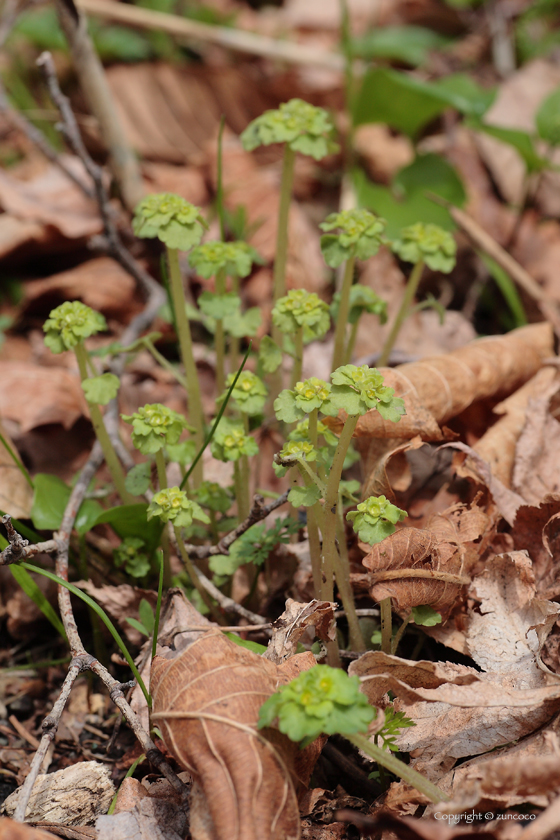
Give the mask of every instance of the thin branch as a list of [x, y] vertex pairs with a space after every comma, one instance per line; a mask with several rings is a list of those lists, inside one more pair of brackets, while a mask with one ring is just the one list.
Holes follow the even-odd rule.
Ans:
[[28, 540], [23, 539], [16, 531], [11, 523], [11, 515], [4, 515], [0, 520], [6, 528], [8, 540], [10, 545], [0, 553], [0, 566], [16, 563], [29, 557], [42, 553], [53, 553], [57, 551], [57, 545], [55, 540], [51, 540], [36, 544], [30, 545]]

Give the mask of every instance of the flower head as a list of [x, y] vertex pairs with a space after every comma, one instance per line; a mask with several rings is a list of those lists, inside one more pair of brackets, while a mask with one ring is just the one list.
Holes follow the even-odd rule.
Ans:
[[331, 385], [315, 377], [296, 384], [293, 390], [286, 389], [281, 392], [274, 403], [274, 408], [277, 418], [284, 422], [294, 422], [301, 419], [315, 409], [320, 409], [329, 396], [331, 389]]
[[222, 418], [214, 434], [211, 444], [211, 452], [213, 457], [225, 462], [238, 460], [242, 455], [251, 456], [257, 454], [258, 450], [258, 446], [253, 437], [245, 434], [242, 423], [230, 420], [229, 418]]
[[205, 479], [193, 493], [196, 497], [196, 499], [200, 505], [216, 512], [226, 513], [231, 506], [231, 499], [230, 495], [226, 489], [217, 483], [206, 480]]
[[[251, 416], [261, 413], [264, 407], [268, 393], [266, 386], [258, 376], [249, 371], [242, 371], [232, 392], [232, 397], [240, 411]], [[236, 374], [229, 374], [226, 381], [226, 389], [221, 399], [225, 397], [235, 378]]]
[[296, 742], [304, 741], [302, 745], [309, 743], [322, 733], [331, 734], [352, 734], [366, 731], [376, 712], [360, 689], [359, 677], [351, 677], [341, 669], [332, 668], [326, 665], [317, 665], [301, 674], [269, 698], [260, 709], [258, 726], [261, 728], [269, 726], [278, 718], [278, 728], [292, 740]]
[[321, 237], [321, 249], [326, 262], [331, 267], [337, 267], [353, 256], [363, 260], [367, 259], [377, 253], [383, 241], [383, 234], [386, 224], [385, 220], [364, 209], [352, 209], [330, 214], [324, 222], [320, 224], [320, 228], [325, 231], [331, 231], [337, 228], [341, 231], [337, 234], [327, 233]]
[[383, 376], [375, 369], [370, 369], [366, 364], [359, 367], [352, 365], [346, 365], [336, 369], [331, 376], [333, 384], [329, 400], [322, 407], [323, 413], [333, 416], [341, 409], [345, 410], [348, 415], [362, 415], [371, 409], [377, 409], [384, 419], [397, 422], [405, 412], [403, 399], [394, 397], [394, 389], [383, 385]]
[[282, 333], [292, 335], [302, 327], [304, 331], [304, 341], [308, 343], [315, 339], [321, 338], [327, 331], [330, 325], [329, 309], [326, 303], [320, 299], [316, 293], [311, 293], [301, 289], [291, 290], [288, 294], [277, 301], [272, 311], [272, 321]]
[[192, 267], [201, 277], [208, 278], [215, 275], [219, 270], [224, 269], [227, 275], [235, 275], [239, 277], [245, 277], [250, 274], [253, 262], [263, 262], [256, 251], [247, 243], [243, 241], [229, 242], [213, 241], [200, 244], [192, 250], [189, 256], [189, 261]]
[[245, 149], [251, 151], [261, 145], [269, 145], [275, 143], [287, 143], [291, 149], [319, 160], [338, 148], [331, 138], [333, 127], [329, 114], [323, 109], [314, 106], [300, 99], [296, 98], [280, 105], [278, 109], [266, 111], [250, 123], [240, 137]]
[[189, 500], [185, 492], [177, 487], [163, 489], [154, 495], [148, 507], [147, 514], [148, 521], [156, 516], [163, 522], [171, 521], [175, 527], [191, 527], [194, 518], [209, 524], [209, 518], [197, 503]]
[[133, 445], [144, 454], [151, 454], [157, 452], [166, 446], [176, 444], [184, 430], [190, 428], [185, 418], [176, 412], [160, 404], [147, 404], [131, 415], [121, 415], [125, 421], [133, 425], [132, 437]]
[[[374, 292], [371, 288], [357, 283], [351, 287], [350, 294], [350, 306], [348, 320], [349, 324], [355, 324], [359, 319], [363, 313], [374, 314], [378, 316], [381, 324], [387, 323], [387, 303]], [[340, 293], [336, 292], [333, 298], [330, 309], [332, 318], [336, 321], [338, 317], [340, 297]]]
[[51, 311], [49, 317], [44, 323], [43, 328], [45, 335], [44, 343], [54, 353], [59, 353], [71, 349], [86, 338], [107, 329], [106, 321], [103, 315], [79, 301], [67, 301]]
[[350, 511], [345, 517], [352, 523], [354, 530], [362, 541], [372, 545], [380, 542], [395, 531], [396, 523], [406, 518], [407, 512], [397, 507], [388, 501], [385, 496], [370, 497], [358, 505], [356, 511]]
[[317, 457], [317, 452], [311, 442], [302, 440], [291, 440], [286, 443], [278, 454], [278, 461], [283, 462], [294, 463], [298, 460], [311, 461], [315, 461]]
[[158, 238], [170, 248], [186, 251], [198, 244], [207, 225], [201, 214], [201, 210], [179, 196], [172, 193], [151, 194], [138, 203], [133, 221], [133, 230], [137, 237], [144, 238]]
[[452, 235], [437, 225], [419, 222], [401, 230], [399, 238], [393, 241], [392, 249], [402, 260], [415, 264], [422, 260], [433, 270], [449, 274], [455, 265], [456, 259], [456, 243]]

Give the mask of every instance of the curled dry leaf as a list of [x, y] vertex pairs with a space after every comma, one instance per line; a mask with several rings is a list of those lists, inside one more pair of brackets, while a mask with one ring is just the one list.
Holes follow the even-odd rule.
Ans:
[[[442, 440], [443, 434], [436, 427], [462, 412], [476, 400], [509, 394], [528, 380], [541, 368], [544, 359], [553, 355], [553, 330], [551, 324], [543, 322], [514, 330], [503, 336], [479, 339], [449, 353], [392, 368], [381, 368], [385, 384], [395, 389], [396, 396], [404, 398], [407, 413], [396, 425], [383, 419], [375, 409], [360, 418], [356, 427], [355, 436], [383, 438], [392, 437], [412, 438], [419, 433], [424, 440]], [[330, 424], [335, 431], [342, 425], [343, 418], [333, 418]]]
[[557, 403], [560, 384], [559, 379], [555, 378], [546, 389], [542, 389], [540, 394], [534, 396], [528, 403], [525, 423], [517, 444], [512, 481], [512, 488], [522, 496], [527, 503], [536, 505], [548, 494], [560, 491], [559, 473], [560, 469], [560, 424], [551, 411], [551, 401], [555, 398]]
[[334, 640], [336, 636], [336, 628], [334, 612], [336, 604], [332, 602], [313, 600], [309, 603], [301, 603], [289, 598], [286, 602], [286, 608], [284, 612], [273, 624], [273, 634], [263, 658], [279, 664], [293, 656], [296, 652], [298, 642], [308, 627], [313, 626], [319, 639], [325, 642]]
[[23, 823], [17, 823], [5, 817], [0, 817], [0, 840], [52, 840], [57, 836], [49, 832], [42, 830]]
[[0, 362], [0, 416], [17, 422], [22, 433], [45, 424], [60, 424], [66, 429], [71, 428], [78, 418], [88, 414], [86, 401], [78, 376], [60, 367], [42, 367], [28, 363], [13, 361]]
[[291, 840], [301, 836], [295, 786], [299, 780], [307, 784], [312, 767], [317, 755], [315, 744], [300, 754], [298, 746], [276, 731], [269, 730], [270, 741], [256, 727], [260, 705], [283, 683], [296, 676], [295, 670], [304, 670], [316, 664], [312, 654], [297, 655], [280, 667], [246, 649], [233, 644], [218, 631], [209, 631], [171, 662], [159, 657], [153, 660], [151, 682], [153, 709], [152, 720], [160, 728], [166, 745], [181, 766], [192, 774], [196, 784], [191, 806], [192, 814], [191, 830], [194, 840]]
[[551, 495], [544, 498], [538, 506], [525, 505], [518, 507], [511, 534], [516, 550], [527, 550], [531, 558], [533, 571], [536, 579], [537, 591], [540, 597], [548, 599], [555, 599], [560, 592], [560, 584], [558, 564], [555, 559], [560, 551], [560, 543], [557, 539], [560, 535], [559, 521], [560, 509], [560, 495]]
[[483, 547], [474, 543], [489, 529], [489, 517], [479, 508], [457, 504], [446, 511], [430, 518], [425, 529], [402, 528], [373, 547], [362, 561], [370, 573], [370, 595], [375, 602], [391, 596], [394, 609], [408, 615], [412, 607], [426, 605], [441, 613], [444, 622], [455, 604], [463, 586], [470, 583], [470, 572], [477, 560]]
[[[397, 698], [395, 706], [414, 720], [416, 725], [398, 737], [399, 748], [415, 752], [416, 767], [436, 779], [451, 768], [456, 759], [485, 752], [534, 732], [560, 708], [560, 680], [539, 668], [538, 655], [543, 642], [558, 614], [559, 605], [535, 598], [535, 583], [529, 558], [523, 551], [496, 556], [487, 563], [486, 571], [477, 578], [471, 589], [472, 596], [480, 602], [478, 610], [470, 612], [467, 634], [467, 645], [472, 658], [483, 671], [465, 666], [410, 662], [376, 652], [369, 652], [351, 665], [349, 671], [362, 677], [364, 691], [373, 705], [380, 692], [393, 691]], [[453, 668], [449, 680], [434, 686], [434, 679], [443, 676], [449, 668]]]

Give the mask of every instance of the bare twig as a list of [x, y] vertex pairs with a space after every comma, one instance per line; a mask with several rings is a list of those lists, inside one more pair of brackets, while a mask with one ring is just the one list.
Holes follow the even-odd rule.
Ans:
[[110, 159], [110, 166], [121, 193], [125, 205], [131, 212], [143, 196], [144, 192], [138, 162], [126, 138], [104, 71], [89, 34], [85, 16], [75, 5], [73, 0], [56, 0], [56, 7], [59, 20], [72, 54], [74, 66], [82, 89], [92, 113], [98, 120], [102, 138], [108, 148]]
[[255, 33], [227, 27], [209, 25], [177, 16], [108, 0], [77, 0], [78, 7], [89, 14], [142, 28], [167, 32], [179, 40], [187, 39], [192, 45], [192, 39], [202, 42], [219, 45], [232, 50], [304, 66], [324, 67], [337, 71], [342, 71], [344, 67], [344, 57], [340, 54], [292, 42], [278, 40]]
[[287, 499], [289, 491], [286, 492], [267, 505], [264, 505], [264, 498], [258, 494], [254, 496], [253, 503], [249, 516], [232, 531], [225, 536], [215, 546], [198, 546], [187, 544], [186, 547], [189, 555], [201, 559], [216, 555], [229, 553], [229, 547], [253, 525], [263, 520], [272, 512], [287, 502]]
[[10, 515], [4, 515], [0, 520], [6, 528], [8, 540], [10, 545], [0, 553], [0, 566], [16, 563], [29, 557], [42, 553], [53, 553], [57, 551], [57, 545], [54, 539], [40, 543], [29, 545], [29, 542], [21, 537], [13, 527]]

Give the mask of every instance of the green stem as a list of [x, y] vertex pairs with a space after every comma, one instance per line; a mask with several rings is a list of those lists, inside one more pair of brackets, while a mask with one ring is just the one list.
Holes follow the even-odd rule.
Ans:
[[161, 608], [163, 589], [164, 577], [165, 573], [163, 553], [158, 552], [157, 555], [159, 562], [158, 594], [154, 619], [154, 624], [152, 644], [152, 660], [156, 654]]
[[[215, 336], [216, 366], [216, 385], [218, 396], [223, 393], [225, 386], [225, 339], [223, 323], [222, 319], [216, 319]], [[216, 294], [220, 296], [225, 294], [225, 269], [221, 268], [216, 274], [215, 282]]]
[[293, 389], [297, 382], [301, 381], [303, 361], [303, 348], [304, 344], [303, 337], [303, 326], [301, 326], [295, 334], [294, 339], [295, 350], [294, 357], [294, 362], [292, 370], [291, 387]]
[[392, 651], [392, 621], [391, 598], [390, 597], [382, 599], [379, 603], [380, 609], [381, 633], [381, 648], [383, 652], [390, 655]]
[[423, 260], [420, 260], [413, 268], [407, 283], [402, 301], [395, 320], [383, 347], [378, 363], [379, 367], [387, 365], [391, 353], [403, 323], [407, 316], [418, 287], [422, 274], [424, 266]]
[[323, 574], [326, 579], [322, 593], [322, 600], [333, 601], [333, 570], [335, 566], [337, 554], [336, 540], [337, 511], [339, 500], [339, 486], [345, 458], [358, 420], [358, 415], [349, 415], [343, 427], [334, 456], [328, 480], [324, 506], [323, 555]]
[[162, 367], [172, 374], [179, 383], [187, 392], [188, 388], [186, 380], [178, 371], [175, 366], [168, 361], [157, 349], [149, 338], [145, 338], [142, 343], [158, 363]]
[[369, 741], [366, 736], [357, 733], [352, 735], [344, 735], [345, 738], [388, 770], [408, 784], [414, 787], [434, 803], [449, 801], [449, 797], [439, 788], [421, 774], [398, 759], [390, 752], [384, 750]]
[[408, 615], [403, 621], [391, 643], [391, 654], [395, 656], [399, 644], [403, 636], [406, 629], [412, 618], [412, 610]]
[[321, 513], [320, 503], [316, 502], [314, 505], [307, 509], [307, 528], [313, 578], [315, 598], [320, 599], [321, 595], [322, 583], [321, 556], [321, 547], [319, 535], [318, 520], [318, 514]]
[[217, 149], [217, 174], [216, 197], [216, 207], [220, 228], [220, 237], [222, 242], [225, 242], [226, 237], [225, 222], [225, 216], [223, 196], [223, 135], [225, 124], [225, 115], [222, 114], [219, 127]]
[[[182, 361], [184, 366], [188, 388], [188, 398], [190, 419], [196, 430], [194, 434], [198, 447], [202, 447], [204, 440], [204, 415], [196, 366], [193, 353], [192, 337], [186, 311], [182, 277], [179, 264], [178, 250], [173, 248], [167, 248], [167, 252], [169, 271], [170, 289], [173, 305]], [[193, 485], [198, 487], [203, 477], [201, 460], [193, 472]]]
[[192, 583], [198, 592], [203, 602], [208, 608], [215, 619], [220, 622], [221, 618], [215, 604], [201, 583], [197, 572], [189, 556], [186, 548], [181, 536], [179, 527], [173, 527], [178, 547], [185, 567]]
[[350, 364], [352, 358], [357, 337], [359, 322], [359, 317], [352, 326], [347, 346], [344, 355], [343, 364]]
[[339, 308], [335, 331], [333, 359], [332, 366], [333, 371], [342, 365], [344, 361], [344, 348], [348, 319], [350, 308], [350, 296], [354, 272], [355, 258], [353, 254], [346, 262], [343, 280], [340, 295]]
[[323, 498], [326, 496], [326, 485], [321, 480], [317, 474], [307, 462], [302, 458], [297, 460], [298, 468], [305, 482], [305, 476], [307, 475], [320, 491]]
[[[230, 335], [229, 340], [229, 344], [230, 372], [233, 373], [238, 369], [239, 362], [240, 342], [239, 338]], [[232, 290], [238, 297], [240, 293], [240, 286], [239, 277], [233, 274], [232, 279]]]
[[350, 650], [360, 652], [366, 651], [366, 647], [356, 611], [355, 604], [350, 582], [350, 565], [347, 546], [343, 502], [339, 493], [339, 503], [337, 528], [339, 552], [339, 571], [335, 570], [335, 575], [348, 622]]
[[237, 504], [239, 521], [242, 522], [246, 519], [249, 513], [249, 506], [248, 488], [243, 486], [243, 482], [242, 471], [240, 463], [241, 458], [234, 462], [234, 483], [236, 500]]
[[[286, 294], [286, 284], [285, 279], [288, 251], [288, 239], [289, 213], [294, 173], [295, 153], [287, 143], [284, 148], [283, 165], [281, 181], [277, 236], [273, 280], [273, 302], [275, 303]], [[279, 343], [278, 337], [273, 335], [274, 340]]]
[[[91, 420], [96, 436], [101, 446], [105, 460], [114, 484], [123, 504], [132, 504], [136, 501], [133, 495], [128, 492], [125, 485], [125, 475], [106, 429], [99, 405], [88, 402]], [[78, 364], [81, 381], [85, 381], [89, 378], [87, 372], [87, 352], [82, 341], [74, 347]]]
[[[166, 588], [170, 588], [172, 579], [170, 557], [170, 546], [167, 526], [164, 526], [161, 536], [160, 542], [163, 554], [164, 580], [164, 584]], [[160, 490], [167, 488], [166, 466], [162, 448], [155, 453], [155, 458], [159, 487]]]

